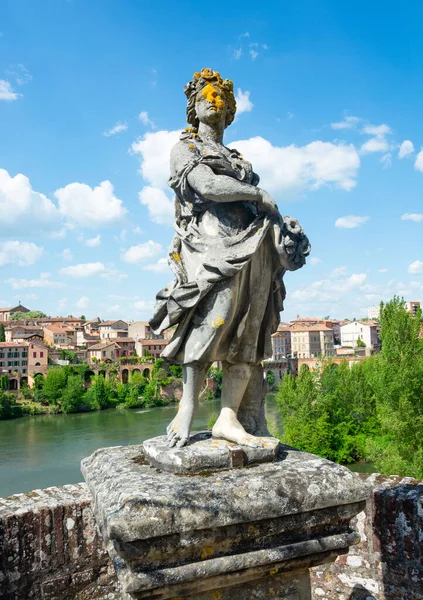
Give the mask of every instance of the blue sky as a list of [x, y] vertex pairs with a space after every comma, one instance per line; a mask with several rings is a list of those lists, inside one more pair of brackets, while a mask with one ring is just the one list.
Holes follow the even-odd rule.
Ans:
[[311, 240], [312, 254], [303, 270], [286, 275], [288, 293], [283, 320], [301, 316], [364, 317], [367, 307], [397, 293], [409, 300], [423, 300], [423, 124], [422, 115], [423, 81], [422, 3], [417, 1], [397, 2], [279, 1], [214, 3], [158, 1], [2, 0], [0, 14], [0, 306], [18, 303], [55, 315], [82, 314], [105, 318], [148, 319], [156, 292], [172, 278], [164, 260], [172, 235], [172, 195], [166, 186], [168, 153], [186, 124], [183, 87], [195, 71], [208, 66], [234, 81], [239, 107], [237, 119], [226, 131], [225, 143], [234, 145], [249, 159], [284, 214], [297, 217]]

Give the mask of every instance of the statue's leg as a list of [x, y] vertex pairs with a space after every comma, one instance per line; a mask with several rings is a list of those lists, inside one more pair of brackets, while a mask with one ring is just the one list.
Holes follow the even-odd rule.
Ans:
[[183, 365], [183, 395], [179, 405], [178, 413], [167, 428], [167, 435], [170, 447], [176, 446], [180, 447], [184, 446], [188, 442], [192, 423], [198, 404], [198, 398], [208, 370], [210, 365], [195, 362]]
[[263, 368], [261, 364], [252, 366], [251, 376], [240, 405], [237, 417], [247, 432], [257, 436], [270, 436], [267, 426], [265, 412], [265, 401], [267, 388], [265, 382]]
[[247, 433], [237, 418], [237, 414], [239, 408], [250, 378], [253, 366], [248, 364], [230, 364], [223, 361], [223, 373], [221, 403], [222, 408], [219, 416], [213, 428], [212, 433], [214, 437], [225, 439], [239, 444], [254, 447], [259, 447], [263, 445], [263, 441], [256, 437]]

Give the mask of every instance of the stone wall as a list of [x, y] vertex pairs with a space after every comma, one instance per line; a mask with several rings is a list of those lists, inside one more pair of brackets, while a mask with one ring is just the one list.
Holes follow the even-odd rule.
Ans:
[[[90, 497], [85, 484], [77, 484], [20, 494], [0, 500], [0, 599], [5, 600], [41, 599], [46, 600], [120, 600], [113, 570], [95, 525], [90, 507]], [[373, 491], [368, 501], [366, 511], [357, 515], [355, 526], [361, 534], [361, 542], [357, 547], [353, 547], [348, 555], [339, 557], [335, 563], [312, 569], [313, 600], [423, 600], [423, 483], [408, 478], [372, 476], [366, 477]]]
[[358, 546], [352, 547], [347, 555], [340, 556], [334, 564], [312, 569], [313, 599], [325, 600], [423, 600], [423, 482], [412, 479], [374, 474], [366, 477], [373, 491], [367, 502], [366, 510], [358, 515], [352, 524], [360, 532], [361, 540]]

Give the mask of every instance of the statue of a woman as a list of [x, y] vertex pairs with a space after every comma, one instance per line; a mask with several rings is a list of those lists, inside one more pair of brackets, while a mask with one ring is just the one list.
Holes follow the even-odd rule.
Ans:
[[175, 192], [175, 234], [169, 254], [169, 263], [177, 279], [159, 292], [151, 325], [155, 333], [177, 324], [176, 332], [161, 356], [183, 366], [183, 395], [178, 413], [167, 429], [169, 445], [183, 446], [188, 442], [191, 426], [198, 403], [198, 397], [208, 371], [214, 361], [221, 361], [223, 371], [221, 411], [212, 431], [212, 436], [249, 446], [261, 446], [262, 440], [256, 435], [265, 433], [263, 425], [244, 428], [237, 416], [240, 408], [262, 402], [261, 394], [254, 400], [258, 372], [262, 382], [261, 362], [272, 355], [271, 334], [276, 331], [285, 293], [282, 277], [285, 271], [301, 268], [309, 251], [308, 240], [295, 219], [281, 216], [276, 205], [267, 192], [257, 187], [259, 178], [240, 153], [223, 145], [223, 131], [234, 119], [236, 108], [232, 82], [210, 69], [202, 69], [186, 86], [188, 127], [172, 150], [170, 163], [171, 173], [169, 184]]

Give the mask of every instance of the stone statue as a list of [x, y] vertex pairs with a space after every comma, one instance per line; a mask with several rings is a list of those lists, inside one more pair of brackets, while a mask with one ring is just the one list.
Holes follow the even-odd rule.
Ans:
[[296, 219], [281, 216], [277, 206], [268, 193], [258, 186], [259, 178], [248, 161], [237, 151], [223, 146], [224, 129], [234, 120], [236, 108], [232, 82], [210, 69], [203, 69], [184, 87], [187, 98], [187, 120], [191, 127], [187, 127], [171, 152], [169, 185], [175, 192], [175, 233], [169, 254], [169, 262], [176, 279], [158, 293], [151, 325], [156, 334], [177, 324], [175, 334], [161, 356], [183, 367], [183, 395], [177, 415], [167, 429], [169, 447], [187, 445], [201, 389], [208, 371], [214, 361], [221, 361], [223, 371], [221, 411], [212, 431], [212, 436], [250, 447], [260, 447], [267, 432], [264, 418], [258, 418], [263, 400], [263, 373], [261, 362], [272, 355], [271, 335], [277, 328], [285, 294], [282, 278], [286, 270], [295, 270], [303, 266], [310, 249], [308, 240]]

